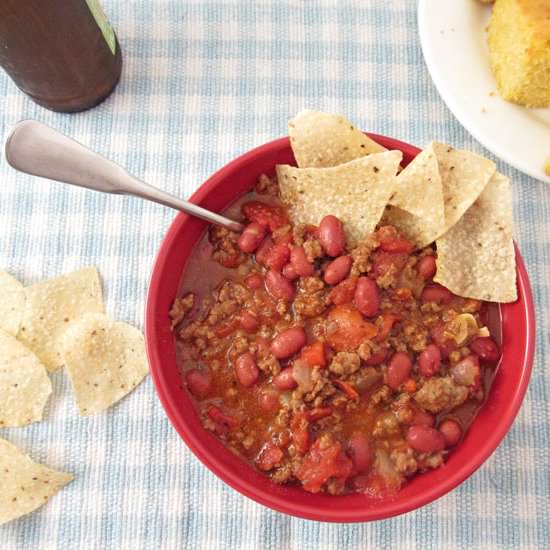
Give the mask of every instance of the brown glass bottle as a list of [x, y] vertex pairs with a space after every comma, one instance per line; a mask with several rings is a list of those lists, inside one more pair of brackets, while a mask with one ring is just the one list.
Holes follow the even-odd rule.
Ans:
[[122, 60], [119, 43], [97, 0], [0, 0], [0, 64], [11, 77], [19, 88], [39, 104], [54, 111], [67, 112], [81, 111], [92, 107], [104, 100], [114, 89], [120, 77]]

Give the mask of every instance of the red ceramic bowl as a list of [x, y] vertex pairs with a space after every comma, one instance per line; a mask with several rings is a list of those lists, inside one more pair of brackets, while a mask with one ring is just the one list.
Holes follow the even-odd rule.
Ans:
[[[193, 400], [183, 386], [176, 363], [174, 339], [170, 329], [168, 313], [192, 250], [206, 228], [205, 222], [181, 213], [176, 217], [163, 241], [152, 272], [146, 306], [146, 344], [153, 379], [159, 396], [169, 418], [177, 431], [197, 457], [215, 474], [239, 492], [270, 508], [299, 517], [323, 521], [346, 522], [379, 520], [407, 512], [433, 501], [454, 488], [471, 475], [493, 452], [507, 433], [518, 411], [527, 388], [532, 366], [535, 338], [534, 308], [527, 274], [520, 253], [516, 250], [519, 299], [516, 303], [501, 305], [502, 359], [488, 399], [463, 441], [441, 468], [414, 477], [394, 498], [374, 499], [362, 495], [334, 496], [308, 493], [299, 488], [279, 486], [234, 455], [201, 426]], [[222, 211], [236, 199], [252, 188], [261, 173], [272, 172], [276, 164], [296, 164], [287, 137], [263, 145], [232, 161], [213, 175], [191, 196], [191, 201], [217, 212]], [[374, 139], [389, 149], [401, 149], [406, 164], [419, 152], [417, 148], [402, 142], [373, 134]]]

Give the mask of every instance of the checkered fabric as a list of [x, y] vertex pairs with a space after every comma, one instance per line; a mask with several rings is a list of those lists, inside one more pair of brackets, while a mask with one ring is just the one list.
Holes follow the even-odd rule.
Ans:
[[[187, 198], [212, 172], [248, 149], [285, 134], [288, 118], [305, 107], [344, 113], [360, 127], [422, 146], [435, 138], [491, 156], [456, 121], [439, 96], [424, 65], [418, 35], [414, 0], [104, 0], [103, 4], [118, 34], [124, 57], [123, 77], [114, 95], [92, 111], [72, 115], [54, 114], [31, 103], [4, 74], [0, 75], [0, 129], [3, 136], [20, 119], [35, 118], [57, 128], [121, 164], [142, 179]], [[0, 527], [1, 549], [252, 549], [294, 550], [345, 549], [444, 549], [541, 548], [550, 546], [550, 369], [544, 361], [549, 346], [550, 278], [550, 188], [496, 160], [499, 169], [513, 179], [516, 237], [528, 267], [536, 298], [538, 329], [536, 364], [526, 398], [513, 428], [489, 461], [459, 488], [422, 509], [394, 519], [369, 524], [339, 525], [300, 520], [270, 510], [238, 494], [209, 472], [186, 447], [167, 420], [149, 377], [127, 398], [106, 413], [89, 418], [79, 417], [65, 373], [52, 375], [54, 390], [44, 421], [26, 428], [0, 430], [0, 435], [29, 452], [36, 461], [74, 473], [76, 480], [36, 513]], [[87, 265], [97, 265], [103, 278], [108, 313], [142, 328], [145, 295], [153, 259], [174, 212], [157, 205], [132, 198], [103, 195], [17, 174], [0, 158], [0, 265], [27, 284]]]

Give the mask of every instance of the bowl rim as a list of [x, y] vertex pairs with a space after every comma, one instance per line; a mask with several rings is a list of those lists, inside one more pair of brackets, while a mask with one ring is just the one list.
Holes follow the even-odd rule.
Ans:
[[[220, 479], [245, 496], [271, 509], [293, 516], [311, 520], [333, 522], [361, 522], [385, 519], [414, 510], [431, 502], [451, 491], [469, 477], [488, 459], [505, 437], [516, 417], [526, 392], [532, 371], [535, 346], [535, 310], [528, 276], [523, 260], [515, 243], [517, 282], [519, 295], [523, 296], [521, 311], [526, 323], [526, 339], [520, 363], [522, 375], [510, 398], [511, 405], [506, 414], [506, 420], [485, 437], [481, 452], [475, 454], [475, 459], [463, 463], [442, 482], [412, 496], [405, 501], [387, 499], [375, 508], [358, 508], [353, 510], [321, 509], [295, 502], [290, 502], [278, 495], [257, 490], [246, 480], [224, 467], [223, 461], [206, 450], [194, 433], [187, 430], [180, 417], [177, 406], [171, 398], [169, 385], [163, 377], [159, 341], [155, 321], [157, 317], [157, 299], [162, 290], [160, 286], [161, 275], [166, 266], [172, 244], [188, 216], [178, 212], [164, 236], [154, 262], [150, 277], [145, 308], [145, 335], [146, 347], [152, 377], [157, 394], [169, 419], [176, 431], [199, 460]], [[266, 143], [250, 150], [221, 167], [202, 184], [188, 200], [199, 205], [214, 188], [226, 177], [226, 173], [239, 168], [252, 158], [274, 149], [290, 147], [289, 137], [283, 137]], [[376, 134], [368, 133], [371, 138], [383, 145], [415, 155], [422, 150], [402, 141]]]

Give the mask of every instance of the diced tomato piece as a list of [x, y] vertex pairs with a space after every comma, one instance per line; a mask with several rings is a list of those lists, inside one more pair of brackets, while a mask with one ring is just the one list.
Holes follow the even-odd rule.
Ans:
[[402, 388], [404, 392], [408, 393], [412, 393], [416, 392], [417, 387], [416, 382], [413, 378], [409, 378], [402, 384]]
[[273, 231], [289, 223], [285, 209], [279, 206], [274, 206], [258, 201], [250, 201], [242, 205], [242, 211], [245, 217], [252, 222], [256, 222], [267, 227], [272, 231]]
[[337, 379], [332, 379], [332, 383], [344, 392], [349, 398], [354, 400], [359, 398], [359, 394], [353, 386], [353, 385], [347, 382]]
[[332, 409], [329, 407], [318, 407], [313, 409], [308, 410], [304, 413], [306, 418], [310, 422], [314, 422], [323, 418], [330, 416], [332, 413]]
[[341, 282], [331, 290], [328, 296], [329, 297], [329, 301], [336, 305], [341, 305], [352, 302], [354, 297], [357, 284], [357, 277], [351, 277]]
[[358, 348], [362, 341], [366, 339], [371, 339], [375, 337], [378, 331], [375, 325], [365, 320], [359, 311], [351, 305], [336, 306], [329, 312], [325, 326], [325, 331], [328, 343], [335, 351], [352, 351]]
[[372, 273], [375, 278], [377, 278], [384, 275], [391, 270], [395, 271], [397, 273], [401, 272], [406, 265], [409, 255], [397, 252], [390, 252], [383, 250], [377, 250], [373, 255], [373, 266]]
[[292, 417], [290, 424], [293, 442], [297, 452], [301, 454], [305, 454], [309, 448], [310, 441], [309, 440], [309, 423], [304, 413], [297, 413]]
[[327, 363], [324, 343], [320, 341], [313, 342], [314, 343], [303, 348], [300, 354], [300, 359], [306, 362], [309, 366], [313, 367], [315, 366], [326, 367]]
[[214, 405], [210, 405], [206, 411], [208, 416], [215, 422], [229, 428], [234, 428], [239, 426], [239, 421], [235, 418], [226, 414], [218, 407]]
[[314, 493], [318, 493], [326, 482], [333, 477], [339, 479], [346, 480], [351, 474], [353, 467], [351, 460], [345, 454], [342, 449], [341, 444], [328, 434], [324, 434], [317, 439], [313, 444], [310, 450], [305, 457], [296, 475], [297, 478], [302, 481], [302, 485], [305, 490]]
[[412, 243], [399, 233], [397, 229], [392, 226], [381, 226], [377, 233], [381, 249], [387, 252], [410, 254], [413, 249]]
[[276, 445], [272, 442], [267, 442], [262, 448], [259, 453], [255, 460], [255, 462], [258, 468], [263, 471], [268, 471], [274, 468], [278, 464], [280, 463], [283, 458], [284, 454], [282, 450]]

